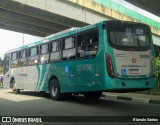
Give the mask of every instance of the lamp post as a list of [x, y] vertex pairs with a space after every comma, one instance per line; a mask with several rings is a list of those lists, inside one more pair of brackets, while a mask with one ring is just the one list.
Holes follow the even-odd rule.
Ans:
[[22, 43], [23, 41], [22, 45], [24, 46], [24, 34], [22, 34], [23, 36], [23, 40]]

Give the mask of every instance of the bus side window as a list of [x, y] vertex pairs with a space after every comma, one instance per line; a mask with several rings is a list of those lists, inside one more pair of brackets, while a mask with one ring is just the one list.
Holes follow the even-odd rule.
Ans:
[[21, 50], [19, 53], [19, 59], [20, 57], [19, 62], [19, 66], [26, 66], [27, 64], [27, 50]]
[[90, 50], [90, 55], [91, 57], [95, 57], [96, 54], [98, 49], [98, 33], [96, 31], [92, 31], [94, 32], [89, 33], [88, 40], [88, 44], [89, 42], [88, 47], [89, 52]]
[[13, 52], [11, 55], [11, 68], [15, 68], [18, 67], [18, 52]]
[[84, 42], [85, 44], [84, 39], [83, 35], [78, 35], [77, 38], [77, 58], [84, 58], [84, 44], [85, 46]]
[[70, 37], [63, 40], [63, 48], [64, 46], [63, 51], [63, 56], [62, 54], [63, 60], [68, 60], [75, 59], [76, 54], [75, 41], [75, 37]]
[[[90, 32], [80, 35], [77, 37], [77, 46], [78, 44], [77, 51], [77, 57], [80, 58], [90, 58], [95, 57], [98, 49], [98, 32], [96, 31], [90, 31]], [[84, 41], [85, 39], [85, 43]]]
[[33, 47], [29, 49], [28, 61], [28, 65], [33, 65], [38, 64], [39, 60], [39, 47], [37, 46], [38, 47]]
[[49, 44], [43, 44], [45, 45], [41, 45], [40, 48], [40, 55], [41, 53], [40, 58], [40, 62], [41, 64], [48, 63], [49, 59]]
[[50, 62], [60, 61], [61, 59], [61, 41], [60, 40], [58, 41], [53, 41], [50, 45], [50, 52], [51, 50], [50, 58]]

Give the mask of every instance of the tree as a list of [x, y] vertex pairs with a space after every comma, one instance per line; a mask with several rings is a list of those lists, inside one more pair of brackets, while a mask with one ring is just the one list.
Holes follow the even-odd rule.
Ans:
[[160, 70], [160, 57], [156, 57], [155, 60], [155, 62], [157, 70]]
[[0, 66], [2, 66], [2, 60], [0, 56]]
[[3, 61], [0, 56], [0, 74], [4, 73], [3, 72], [3, 68], [4, 70], [3, 65]]
[[155, 60], [156, 68], [157, 72], [157, 76], [159, 80], [160, 78], [160, 57], [156, 57]]
[[0, 66], [0, 74], [3, 74], [4, 68]]

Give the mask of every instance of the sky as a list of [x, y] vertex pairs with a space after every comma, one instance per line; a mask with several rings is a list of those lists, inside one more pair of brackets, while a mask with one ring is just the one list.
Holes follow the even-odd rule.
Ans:
[[7, 30], [1, 29], [0, 30], [0, 57], [2, 58], [4, 57], [4, 53], [9, 50], [19, 47], [23, 45], [23, 37], [24, 39], [24, 45], [26, 45], [30, 43], [36, 42], [36, 41], [41, 39], [41, 37], [29, 35], [20, 33]]

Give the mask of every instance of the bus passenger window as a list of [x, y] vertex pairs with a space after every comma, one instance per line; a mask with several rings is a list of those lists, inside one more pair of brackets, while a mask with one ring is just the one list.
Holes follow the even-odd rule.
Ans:
[[61, 41], [59, 40], [60, 41], [55, 41], [50, 44], [50, 48], [51, 47], [50, 49], [51, 51], [50, 58], [50, 62], [60, 61], [61, 59]]
[[19, 60], [19, 66], [23, 66], [27, 65], [27, 50], [23, 50], [19, 52], [20, 59]]
[[18, 58], [18, 54], [19, 53], [16, 52], [12, 53], [12, 57], [11, 60], [16, 60]]
[[[80, 58], [90, 58], [95, 57], [98, 49], [98, 35], [97, 31], [92, 31], [90, 32], [89, 32], [83, 35], [83, 34], [78, 36], [77, 45], [78, 45], [77, 52], [77, 57]], [[85, 43], [84, 41], [85, 39]]]
[[41, 64], [48, 63], [49, 59], [49, 44], [45, 44], [40, 46], [40, 51], [41, 55], [40, 58], [40, 62]]
[[53, 42], [51, 45], [51, 51], [54, 52], [61, 50], [60, 49], [60, 41], [55, 41], [57, 42]]
[[68, 60], [75, 59], [76, 54], [75, 41], [75, 37], [70, 37], [64, 40], [63, 41], [63, 47], [64, 45], [63, 52], [63, 56], [62, 54], [63, 60]]
[[41, 45], [40, 49], [41, 47], [41, 51], [40, 51], [42, 55], [48, 53], [49, 51], [49, 45], [48, 44], [42, 45]]
[[18, 67], [18, 52], [15, 52], [11, 54], [11, 67], [14, 68]]
[[81, 38], [81, 45], [85, 45], [88, 44], [88, 36], [86, 35], [82, 35]]
[[29, 49], [29, 54], [28, 61], [28, 65], [33, 65], [38, 64], [39, 60], [39, 54], [38, 56], [39, 52], [39, 47], [33, 47]]

